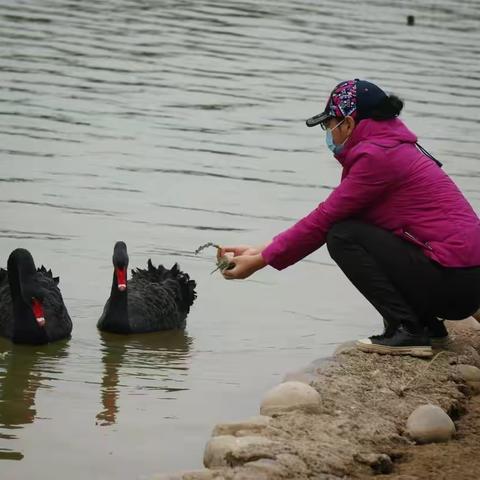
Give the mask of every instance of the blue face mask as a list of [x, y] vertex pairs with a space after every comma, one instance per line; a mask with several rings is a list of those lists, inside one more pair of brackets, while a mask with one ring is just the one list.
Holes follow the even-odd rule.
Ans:
[[336, 125], [333, 129], [326, 129], [326, 143], [328, 148], [336, 155], [340, 154], [344, 147], [345, 140], [342, 144], [338, 145], [334, 143], [333, 138], [332, 131], [339, 126], [345, 121], [343, 119], [341, 122]]

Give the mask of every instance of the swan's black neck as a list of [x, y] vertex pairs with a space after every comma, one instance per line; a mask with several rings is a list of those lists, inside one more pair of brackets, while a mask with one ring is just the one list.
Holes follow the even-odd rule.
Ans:
[[116, 333], [132, 333], [128, 319], [128, 286], [126, 291], [119, 291], [116, 272], [114, 270], [111, 292], [108, 307], [103, 324], [103, 328], [108, 331]]
[[14, 318], [12, 340], [16, 343], [39, 344], [48, 342], [48, 337], [45, 328], [39, 326], [33, 313], [29, 297], [31, 291], [36, 278], [36, 269], [32, 257], [28, 251], [23, 249], [16, 249], [10, 256], [8, 260], [8, 275], [13, 307], [13, 314]]

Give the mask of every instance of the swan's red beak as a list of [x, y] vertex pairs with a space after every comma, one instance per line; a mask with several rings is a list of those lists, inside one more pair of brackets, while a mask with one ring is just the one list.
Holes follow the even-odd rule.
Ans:
[[117, 279], [117, 283], [118, 289], [122, 292], [126, 290], [127, 286], [127, 270], [124, 266], [123, 268], [116, 267], [115, 270], [116, 275]]
[[40, 327], [44, 327], [45, 325], [45, 320], [43, 307], [42, 302], [35, 298], [32, 298], [32, 310], [34, 314], [35, 318], [37, 322]]

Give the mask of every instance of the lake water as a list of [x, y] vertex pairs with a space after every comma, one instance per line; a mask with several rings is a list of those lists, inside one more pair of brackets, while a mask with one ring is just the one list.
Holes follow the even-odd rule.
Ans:
[[[373, 80], [407, 100], [403, 118], [419, 136], [421, 143], [442, 161], [476, 209], [480, 210], [480, 61], [479, 1], [380, 1], [340, 3], [321, 0], [223, 0], [2, 0], [0, 7], [0, 265], [5, 266], [10, 251], [20, 246], [30, 249], [38, 265], [45, 264], [61, 277], [61, 290], [75, 326], [71, 340], [39, 348], [0, 343], [0, 476], [2, 480], [67, 478], [77, 480], [148, 478], [153, 473], [201, 467], [203, 449], [215, 422], [242, 419], [257, 413], [261, 396], [288, 372], [331, 354], [337, 343], [380, 331], [379, 317], [344, 278], [323, 249], [283, 273], [266, 268], [246, 282], [228, 282], [210, 272], [214, 267], [213, 250], [196, 257], [192, 252], [202, 243], [262, 243], [314, 208], [339, 181], [340, 169], [325, 147], [322, 130], [305, 128], [304, 119], [320, 111], [331, 88], [340, 80], [357, 77]], [[126, 337], [100, 335], [95, 326], [110, 290], [112, 271], [111, 258], [114, 241], [122, 239], [128, 243], [131, 267], [144, 266], [148, 258], [171, 267], [175, 261], [198, 282], [198, 296], [185, 332]], [[416, 26], [405, 25], [408, 14], [416, 15]]]

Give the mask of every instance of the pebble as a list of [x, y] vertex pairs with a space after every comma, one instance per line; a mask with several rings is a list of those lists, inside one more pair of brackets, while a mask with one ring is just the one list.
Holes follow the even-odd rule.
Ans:
[[475, 393], [480, 393], [480, 369], [476, 366], [464, 364], [457, 364], [457, 370], [459, 375], [462, 379], [464, 381], [470, 386]]
[[289, 381], [278, 385], [267, 392], [261, 403], [260, 412], [263, 415], [272, 415], [279, 412], [298, 408], [311, 407], [315, 407], [320, 405], [321, 398], [319, 393], [312, 387], [302, 382]]
[[455, 432], [455, 425], [449, 416], [438, 406], [428, 404], [417, 407], [408, 418], [406, 428], [408, 435], [414, 440], [419, 443], [444, 442], [450, 440]]
[[264, 416], [260, 415], [240, 422], [230, 422], [217, 424], [212, 432], [212, 436], [220, 436], [224, 435], [237, 436], [247, 436], [260, 433], [266, 429], [272, 418], [268, 416]]
[[472, 365], [462, 364], [458, 364], [457, 366], [458, 372], [462, 379], [467, 382], [480, 382], [480, 369], [477, 367]]
[[235, 437], [230, 435], [220, 435], [210, 439], [206, 446], [204, 454], [204, 466], [208, 468], [213, 468], [217, 467], [230, 466], [232, 457], [242, 457], [242, 451], [251, 451], [253, 450], [257, 452], [258, 458], [262, 458], [262, 453], [269, 451], [269, 448], [276, 443], [264, 437], [256, 436]]

